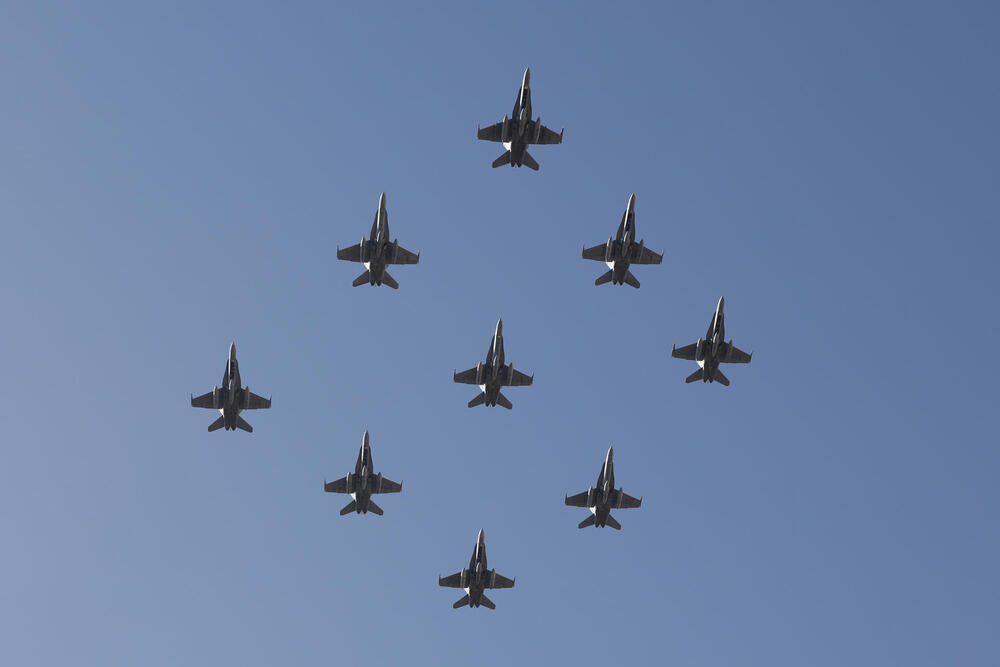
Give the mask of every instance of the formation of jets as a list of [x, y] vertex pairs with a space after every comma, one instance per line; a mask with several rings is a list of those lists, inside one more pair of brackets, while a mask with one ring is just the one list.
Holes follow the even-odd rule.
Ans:
[[[525, 70], [511, 116], [493, 125], [477, 130], [478, 139], [502, 143], [506, 151], [493, 162], [493, 168], [507, 164], [515, 167], [526, 166], [537, 171], [540, 166], [526, 149], [533, 144], [561, 144], [564, 131], [557, 133], [542, 125], [540, 118], [532, 119], [530, 69]], [[408, 251], [390, 237], [385, 192], [380, 195], [369, 237], [346, 249], [337, 248], [337, 259], [364, 264], [365, 270], [351, 285], [387, 286], [398, 290], [398, 282], [386, 271], [389, 265], [418, 264], [421, 254]], [[615, 236], [604, 243], [582, 250], [582, 258], [604, 262], [609, 269], [595, 280], [595, 285], [608, 284], [641, 287], [630, 266], [662, 263], [663, 255], [645, 247], [643, 240], [636, 241], [635, 193], [631, 194]], [[484, 361], [465, 371], [453, 373], [453, 382], [478, 386], [479, 393], [468, 402], [468, 407], [499, 405], [509, 410], [514, 406], [501, 390], [505, 387], [531, 386], [534, 377], [521, 372], [506, 362], [503, 337], [503, 320], [498, 321]], [[239, 415], [243, 410], [270, 409], [272, 401], [251, 392], [242, 384], [234, 342], [231, 346], [221, 385], [200, 396], [191, 396], [191, 406], [218, 410], [222, 415], [208, 426], [209, 433], [221, 428], [253, 432], [253, 427]], [[696, 362], [699, 368], [685, 379], [688, 384], [698, 380], [730, 386], [730, 381], [719, 368], [722, 363], [749, 363], [752, 357], [725, 340], [724, 298], [720, 298], [704, 339], [678, 349], [674, 344], [670, 356]], [[383, 515], [383, 509], [371, 499], [373, 495], [402, 492], [402, 485], [375, 472], [369, 434], [366, 429], [353, 472], [333, 482], [324, 482], [324, 492], [349, 494], [352, 500], [339, 511], [342, 516], [350, 513]], [[578, 524], [578, 528], [607, 526], [620, 531], [621, 525], [610, 511], [640, 507], [642, 501], [615, 488], [614, 447], [609, 448], [593, 488], [565, 498], [565, 505], [589, 509], [590, 515]], [[487, 568], [484, 530], [480, 530], [468, 568], [438, 580], [441, 587], [462, 588], [466, 593], [452, 607], [496, 607], [485, 594], [486, 589], [513, 588], [515, 582]]]

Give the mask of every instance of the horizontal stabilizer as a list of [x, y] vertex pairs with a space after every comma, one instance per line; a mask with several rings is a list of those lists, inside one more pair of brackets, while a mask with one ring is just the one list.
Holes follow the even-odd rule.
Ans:
[[382, 516], [384, 512], [381, 507], [377, 505], [373, 500], [369, 500], [368, 505], [368, 511], [370, 511], [377, 515]]
[[606, 520], [606, 525], [611, 527], [617, 530], [621, 530], [621, 526], [619, 522], [609, 513]]
[[595, 285], [601, 285], [610, 282], [612, 279], [613, 273], [612, 269], [603, 274], [595, 280]]
[[340, 511], [340, 515], [342, 516], [352, 512], [356, 512], [356, 505], [357, 507], [356, 501], [353, 500]]
[[240, 429], [245, 431], [249, 433], [253, 433], [253, 427], [246, 422], [243, 418], [238, 416], [237, 419], [236, 426]]
[[699, 368], [699, 369], [687, 377], [685, 381], [687, 383], [691, 383], [703, 379], [703, 369]]
[[501, 393], [498, 392], [497, 400], [497, 404], [509, 410], [513, 407], [511, 402]]
[[721, 370], [716, 370], [715, 376], [714, 380], [725, 386], [729, 386], [730, 382], [728, 378], [723, 374]]
[[633, 287], [638, 289], [640, 286], [640, 282], [636, 278], [630, 271], [626, 271], [624, 278], [624, 282]]
[[387, 272], [389, 271], [383, 271], [382, 278], [382, 282], [386, 285], [393, 289], [398, 289], [399, 285], [397, 281]]
[[578, 524], [578, 528], [582, 529], [586, 527], [593, 526], [595, 523], [595, 516], [592, 514], [583, 521]]
[[528, 167], [533, 170], [538, 171], [540, 167], [533, 157], [525, 150], [522, 160], [523, 165]]
[[479, 393], [475, 398], [469, 401], [468, 406], [470, 408], [478, 406], [484, 404], [485, 400], [485, 393]]
[[222, 415], [208, 426], [208, 432], [212, 432], [221, 428], [224, 426], [224, 418]]
[[493, 161], [492, 166], [494, 168], [509, 164], [511, 160], [511, 155], [510, 151], [506, 151], [506, 152]]
[[367, 270], [359, 276], [352, 282], [352, 286], [356, 287], [370, 282], [370, 271]]
[[480, 604], [492, 610], [495, 610], [496, 606], [484, 593], [480, 599]]
[[454, 603], [453, 606], [455, 609], [469, 605], [470, 601], [469, 595], [465, 595], [465, 596]]

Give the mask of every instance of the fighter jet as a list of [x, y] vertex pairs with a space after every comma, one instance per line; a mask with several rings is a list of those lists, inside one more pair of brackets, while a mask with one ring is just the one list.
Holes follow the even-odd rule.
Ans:
[[369, 434], [366, 429], [363, 438], [363, 442], [359, 452], [354, 473], [348, 473], [347, 476], [333, 482], [324, 482], [324, 491], [332, 493], [349, 493], [353, 500], [340, 511], [341, 516], [353, 512], [361, 514], [370, 511], [380, 516], [383, 515], [383, 511], [371, 498], [372, 494], [391, 493], [397, 493], [401, 491], [403, 484], [394, 482], [383, 477], [381, 473], [375, 474], [369, 439]]
[[484, 362], [471, 369], [453, 375], [454, 382], [478, 385], [481, 393], [467, 403], [470, 408], [480, 405], [494, 406], [498, 404], [508, 409], [512, 409], [512, 404], [500, 391], [503, 386], [527, 386], [533, 384], [533, 375], [529, 376], [514, 369], [513, 362], [506, 367], [502, 332], [503, 322], [499, 319]]
[[619, 531], [621, 526], [615, 518], [610, 515], [610, 509], [639, 508], [643, 498], [637, 499], [623, 492], [621, 488], [615, 489], [613, 456], [615, 451], [610, 447], [598, 476], [596, 486], [583, 493], [565, 497], [566, 506], [585, 507], [593, 513], [586, 519], [578, 524], [578, 528], [584, 528], [590, 526], [604, 527], [608, 525]]
[[266, 399], [251, 392], [248, 387], [242, 387], [234, 342], [229, 348], [229, 356], [224, 373], [221, 387], [215, 387], [212, 391], [197, 397], [191, 396], [191, 407], [217, 409], [223, 415], [207, 427], [210, 433], [223, 427], [227, 430], [241, 429], [248, 432], [253, 432], [253, 428], [240, 415], [241, 410], [267, 409], [271, 407], [271, 398]]
[[726, 386], [730, 386], [730, 381], [719, 368], [720, 363], [751, 363], [752, 353], [748, 354], [733, 346], [732, 341], [725, 342], [724, 307], [724, 297], [721, 297], [704, 339], [700, 339], [695, 343], [679, 348], [674, 345], [671, 353], [671, 357], [696, 361], [700, 368], [686, 378], [687, 384], [699, 380], [706, 382], [717, 381]]
[[513, 588], [516, 582], [498, 574], [493, 570], [488, 570], [484, 537], [484, 531], [480, 529], [477, 542], [470, 560], [469, 568], [444, 578], [439, 576], [439, 585], [444, 587], [461, 588], [466, 591], [466, 595], [453, 604], [453, 608], [459, 608], [468, 605], [474, 607], [485, 606], [490, 609], [496, 609], [495, 605], [484, 593], [484, 589]]
[[531, 68], [527, 68], [524, 73], [521, 87], [517, 93], [511, 117], [504, 116], [503, 121], [485, 128], [479, 127], [477, 131], [478, 139], [502, 143], [506, 151], [491, 164], [494, 168], [507, 164], [516, 167], [526, 166], [537, 171], [540, 166], [527, 151], [527, 147], [532, 144], [558, 144], [562, 142], [563, 129], [558, 134], [541, 124], [540, 117], [532, 121], [531, 91], [529, 85]]
[[373, 285], [387, 285], [394, 289], [398, 289], [398, 283], [386, 270], [386, 266], [392, 264], [417, 264], [419, 260], [419, 253], [415, 254], [399, 246], [397, 240], [390, 241], [385, 192], [380, 195], [377, 211], [372, 225], [369, 239], [362, 238], [360, 243], [345, 249], [337, 248], [337, 259], [363, 263], [366, 270], [353, 281], [352, 285], [356, 287], [366, 283]]
[[618, 285], [627, 283], [637, 289], [641, 285], [629, 269], [631, 264], [660, 264], [664, 255], [653, 252], [644, 246], [644, 241], [635, 242], [636, 233], [635, 224], [635, 193], [629, 199], [615, 238], [609, 238], [607, 243], [583, 249], [582, 258], [605, 262], [610, 270], [595, 280], [595, 285], [601, 285], [609, 282]]

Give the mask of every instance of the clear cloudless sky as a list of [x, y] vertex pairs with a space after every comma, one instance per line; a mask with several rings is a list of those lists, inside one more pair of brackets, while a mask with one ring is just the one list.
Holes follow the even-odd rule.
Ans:
[[[701, 666], [1000, 665], [997, 409], [1000, 10], [991, 2], [788, 2], [648, 3], [5, 3], [0, 10], [0, 438], [0, 663], [7, 665], [660, 664]], [[534, 148], [542, 171], [489, 168], [501, 147], [475, 140], [475, 129], [509, 114], [525, 66], [531, 66], [534, 113], [566, 137], [563, 145]], [[384, 189], [394, 238], [421, 255], [421, 264], [393, 269], [401, 289], [350, 287], [361, 267], [336, 260], [334, 251], [366, 236]], [[604, 268], [579, 253], [613, 234], [630, 193], [636, 192], [638, 236], [665, 256], [662, 265], [636, 268], [642, 289], [592, 284]], [[187, 403], [220, 382], [229, 342], [236, 341], [245, 384], [274, 400], [273, 410], [246, 414], [256, 432], [205, 432], [215, 415]], [[476, 389], [452, 383], [451, 373], [481, 361], [501, 315], [508, 361], [536, 377], [534, 387], [507, 390], [515, 410], [465, 408]], [[754, 362], [726, 369], [733, 386], [683, 384], [695, 364], [669, 358], [670, 348], [702, 337], [719, 296], [726, 296], [727, 332]], [[364, 429], [370, 429], [376, 469], [405, 484], [403, 494], [379, 499], [386, 516], [337, 516], [347, 498], [323, 493], [321, 484], [352, 471]], [[563, 506], [563, 495], [588, 489], [613, 443], [618, 484], [644, 501], [641, 509], [618, 512], [623, 531], [575, 528], [587, 512]], [[461, 591], [438, 588], [436, 578], [466, 566], [479, 528], [485, 528], [490, 565], [518, 583], [492, 595], [498, 609], [451, 609]]]

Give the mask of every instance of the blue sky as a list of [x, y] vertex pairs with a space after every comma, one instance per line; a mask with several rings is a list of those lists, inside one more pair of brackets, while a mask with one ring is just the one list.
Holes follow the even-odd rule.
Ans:
[[[733, 3], [317, 5], [127, 3], [66, 7], [10, 2], [0, 9], [0, 177], [3, 461], [0, 467], [0, 662], [7, 664], [505, 664], [880, 665], [997, 665], [998, 455], [996, 438], [998, 175], [997, 11], [993, 3]], [[564, 145], [533, 150], [542, 170], [489, 169], [499, 147], [475, 141], [475, 128], [508, 114], [524, 67], [531, 66], [535, 114], [566, 136]], [[393, 271], [402, 289], [349, 287], [359, 268], [333, 258], [367, 232], [382, 190], [387, 192], [392, 233], [422, 261]], [[213, 414], [188, 407], [188, 396], [218, 384], [233, 339], [248, 386], [275, 399], [272, 411], [247, 415], [255, 433], [205, 432]], [[665, 262], [636, 270], [643, 288], [593, 287], [601, 268], [578, 253], [612, 235], [631, 192], [636, 192], [638, 234]], [[670, 346], [695, 341], [724, 293], [729, 334], [755, 361], [729, 372], [732, 387], [682, 383], [694, 365], [669, 358]], [[508, 391], [514, 411], [464, 407], [474, 392], [449, 377], [482, 359], [498, 316], [504, 317], [507, 358], [537, 378], [533, 387]], [[384, 501], [385, 517], [336, 515], [343, 502], [320, 487], [350, 470], [367, 427], [378, 471], [404, 482], [404, 493]], [[562, 506], [563, 494], [586, 490], [613, 443], [618, 483], [644, 506], [618, 515], [624, 531], [575, 529], [585, 512]], [[491, 564], [518, 584], [493, 596], [498, 610], [452, 610], [456, 592], [437, 588], [435, 577], [462, 568], [483, 527]]]

